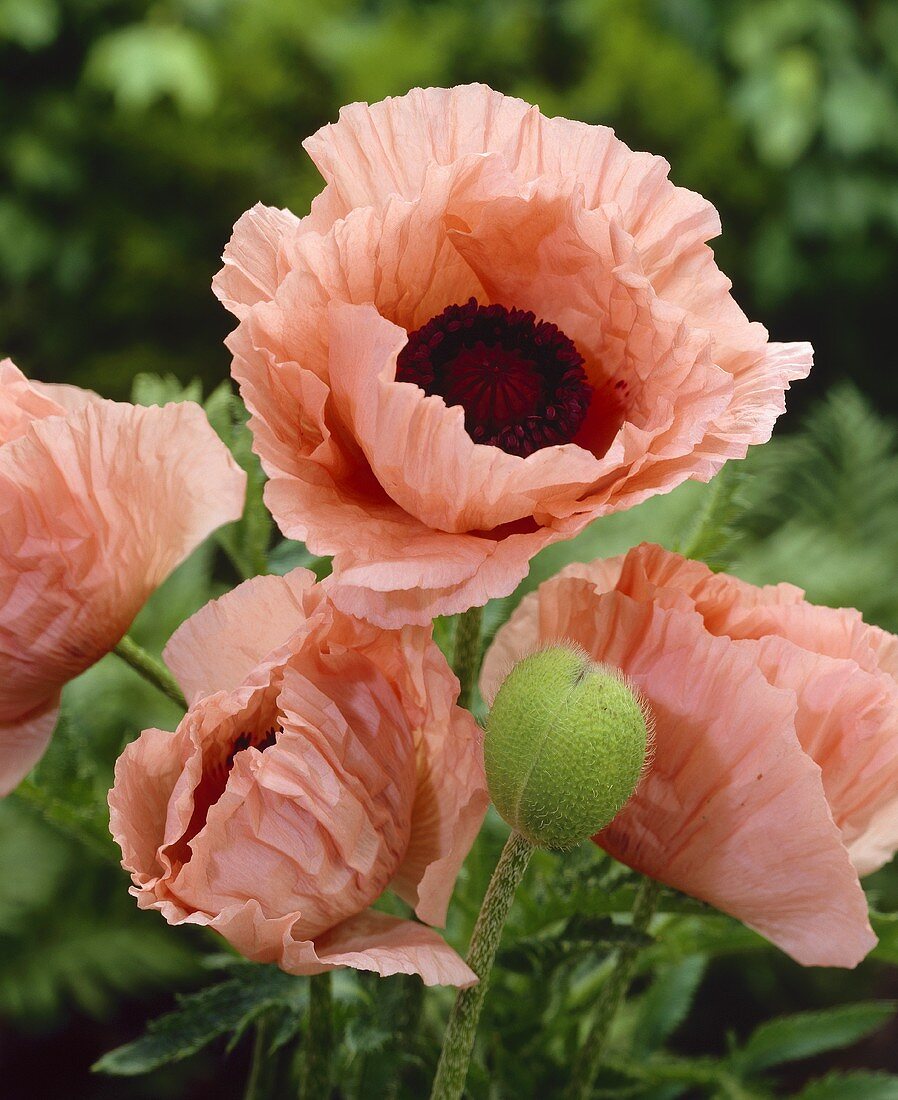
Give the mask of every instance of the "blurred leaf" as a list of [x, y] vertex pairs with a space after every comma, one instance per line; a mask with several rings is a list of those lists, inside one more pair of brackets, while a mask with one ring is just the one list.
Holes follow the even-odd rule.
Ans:
[[133, 378], [131, 399], [134, 403], [147, 406], [160, 406], [173, 402], [191, 401], [199, 404], [202, 399], [202, 383], [195, 379], [184, 386], [175, 376], [170, 374], [163, 376], [147, 373], [140, 373]]
[[298, 1020], [307, 1003], [308, 981], [285, 973], [275, 966], [254, 964], [238, 968], [234, 977], [222, 983], [181, 998], [177, 1009], [151, 1022], [144, 1036], [103, 1056], [94, 1066], [95, 1071], [112, 1075], [131, 1076], [150, 1072], [158, 1067], [189, 1057], [220, 1036], [241, 1032], [263, 1012], [275, 1008]]
[[742, 1073], [751, 1074], [782, 1064], [807, 1058], [827, 1051], [849, 1046], [880, 1027], [895, 1014], [896, 1002], [884, 1001], [840, 1006], [825, 1010], [785, 1016], [762, 1024], [754, 1031], [743, 1047], [733, 1058], [734, 1063]]
[[857, 1072], [835, 1073], [813, 1081], [797, 1094], [799, 1100], [896, 1100], [898, 1096], [898, 1077], [885, 1073], [858, 1071]]
[[634, 1048], [648, 1052], [658, 1050], [686, 1019], [707, 967], [707, 959], [699, 954], [672, 966], [662, 968], [656, 973], [648, 990], [640, 1000], [632, 1030]]
[[739, 542], [743, 533], [739, 525], [748, 505], [748, 501], [743, 491], [748, 475], [741, 465], [731, 461], [727, 462], [711, 483], [711, 491], [705, 494], [703, 506], [680, 552], [686, 557], [705, 562], [713, 571], [720, 571], [730, 567], [737, 556]]
[[59, 27], [59, 8], [55, 0], [0, 0], [0, 42], [5, 39], [16, 43], [29, 50], [35, 50], [49, 45], [56, 37]]
[[522, 938], [500, 952], [500, 965], [519, 972], [550, 969], [561, 964], [573, 964], [595, 955], [605, 955], [610, 950], [624, 943], [646, 946], [652, 942], [651, 935], [634, 931], [630, 926], [616, 923], [609, 918], [576, 913], [559, 927], [536, 936]]
[[189, 114], [205, 114], [214, 106], [218, 90], [213, 59], [203, 38], [184, 27], [173, 25], [136, 24], [107, 34], [94, 43], [85, 66], [85, 79], [95, 86], [112, 93], [119, 107], [143, 111], [165, 97], [171, 97], [182, 111]]

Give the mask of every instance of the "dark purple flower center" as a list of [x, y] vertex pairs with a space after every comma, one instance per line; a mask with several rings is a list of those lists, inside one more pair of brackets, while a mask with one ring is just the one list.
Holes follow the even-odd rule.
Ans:
[[582, 424], [593, 394], [583, 367], [584, 360], [572, 341], [552, 323], [536, 320], [535, 313], [496, 305], [482, 306], [472, 297], [465, 305], [451, 305], [409, 335], [408, 342], [398, 357], [396, 381], [417, 383], [428, 395], [439, 394], [449, 406], [460, 405], [464, 408], [466, 430], [476, 443], [496, 445], [509, 453], [524, 457], [544, 447], [571, 442]]

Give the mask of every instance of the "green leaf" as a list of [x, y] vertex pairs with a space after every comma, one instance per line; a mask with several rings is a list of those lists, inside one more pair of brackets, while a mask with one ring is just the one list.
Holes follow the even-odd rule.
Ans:
[[719, 571], [730, 567], [735, 559], [742, 533], [738, 525], [748, 503], [743, 491], [748, 477], [746, 470], [736, 462], [728, 462], [712, 481], [710, 493], [704, 499], [703, 506], [681, 551], [686, 557], [705, 562], [712, 570]]
[[133, 403], [148, 406], [157, 405], [161, 406], [173, 402], [193, 401], [199, 404], [202, 399], [202, 384], [195, 379], [184, 386], [172, 373], [163, 376], [150, 373], [140, 373], [133, 379], [131, 397]]
[[852, 1004], [816, 1012], [810, 1012], [781, 1017], [762, 1024], [754, 1031], [742, 1049], [734, 1057], [734, 1062], [742, 1073], [757, 1073], [770, 1067], [810, 1057], [823, 1052], [849, 1046], [878, 1028], [895, 1014], [896, 1003], [891, 1001]]
[[798, 1100], [898, 1100], [898, 1077], [885, 1073], [862, 1071], [842, 1073], [833, 1073], [813, 1081], [798, 1094]]
[[254, 964], [236, 968], [235, 976], [224, 982], [180, 999], [177, 1009], [151, 1022], [142, 1037], [104, 1055], [93, 1067], [95, 1071], [117, 1076], [133, 1076], [149, 1072], [163, 1065], [189, 1057], [220, 1036], [232, 1033], [239, 1035], [262, 1013], [277, 1006], [295, 1020], [305, 1009], [308, 988], [307, 981], [285, 973], [274, 966]]
[[650, 987], [641, 999], [633, 1029], [633, 1044], [636, 1049], [648, 1052], [661, 1048], [667, 1040], [686, 1019], [705, 972], [707, 964], [707, 958], [696, 955], [678, 964], [660, 969]]
[[871, 925], [879, 941], [870, 956], [893, 965], [898, 965], [898, 914], [891, 913], [887, 914], [871, 911], [870, 915]]
[[561, 926], [536, 936], [523, 938], [500, 953], [501, 965], [513, 971], [526, 972], [535, 969], [547, 970], [562, 964], [576, 963], [594, 954], [603, 954], [624, 943], [635, 943], [642, 947], [654, 942], [649, 934], [634, 931], [629, 925], [617, 924], [608, 917], [596, 917], [578, 914], [563, 922]]
[[215, 536], [244, 580], [269, 571], [268, 550], [274, 523], [263, 501], [263, 491], [266, 480], [259, 461], [252, 448], [252, 436], [247, 425], [248, 414], [242, 402], [232, 391], [229, 382], [224, 382], [209, 396], [204, 407], [209, 421], [247, 475], [247, 488], [244, 512], [239, 520], [218, 530]]

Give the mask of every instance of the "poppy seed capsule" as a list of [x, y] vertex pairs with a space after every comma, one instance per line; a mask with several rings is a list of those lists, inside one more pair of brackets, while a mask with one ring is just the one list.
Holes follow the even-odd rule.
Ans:
[[498, 812], [509, 825], [536, 846], [552, 849], [567, 849], [603, 830], [616, 816], [634, 792], [645, 762], [649, 735], [649, 718], [643, 702], [616, 669], [593, 663], [584, 652], [569, 644], [549, 647], [520, 661], [505, 679], [495, 697], [486, 724], [484, 751], [488, 787]]

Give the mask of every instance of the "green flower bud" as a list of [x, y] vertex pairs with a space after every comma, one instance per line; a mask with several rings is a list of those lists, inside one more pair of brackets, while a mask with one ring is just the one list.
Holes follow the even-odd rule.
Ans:
[[487, 782], [492, 799], [504, 820], [532, 844], [549, 849], [567, 849], [597, 833], [611, 822], [633, 794], [642, 773], [648, 747], [650, 720], [645, 703], [617, 670], [592, 662], [584, 652], [571, 645], [556, 645], [525, 658], [514, 667], [498, 691], [487, 720], [484, 747]]

